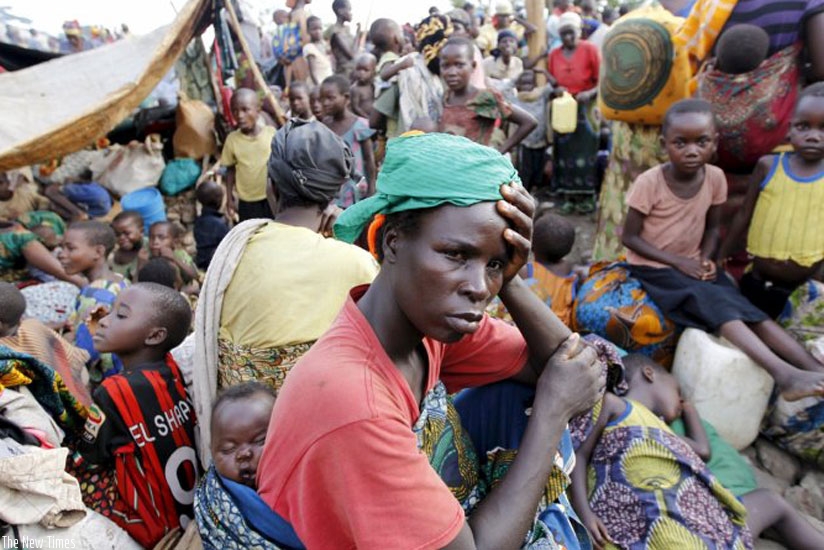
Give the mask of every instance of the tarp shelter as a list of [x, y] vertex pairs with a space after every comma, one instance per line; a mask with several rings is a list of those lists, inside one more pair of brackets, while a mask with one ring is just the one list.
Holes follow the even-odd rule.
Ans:
[[172, 24], [142, 36], [132, 36], [100, 48], [58, 58], [23, 70], [0, 74], [0, 171], [47, 161], [76, 151], [90, 144], [111, 130], [141, 103], [170, 69], [187, 45], [210, 21], [212, 0], [189, 0]]

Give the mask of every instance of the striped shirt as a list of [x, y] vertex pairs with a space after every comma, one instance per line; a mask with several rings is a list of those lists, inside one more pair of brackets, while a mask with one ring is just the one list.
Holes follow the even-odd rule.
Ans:
[[724, 30], [738, 24], [751, 24], [760, 27], [765, 30], [770, 37], [769, 56], [790, 46], [802, 38], [807, 18], [824, 11], [824, 0], [738, 0], [736, 5], [725, 26]]

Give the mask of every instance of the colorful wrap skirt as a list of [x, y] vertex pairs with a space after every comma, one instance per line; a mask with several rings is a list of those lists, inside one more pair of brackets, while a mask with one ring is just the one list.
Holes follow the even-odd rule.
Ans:
[[667, 366], [671, 365], [678, 337], [677, 327], [650, 298], [638, 280], [630, 276], [628, 265], [623, 262], [597, 264], [591, 268], [589, 277], [580, 285], [574, 307], [572, 319], [573, 330], [584, 333], [594, 333], [630, 353], [640, 353], [650, 357], [660, 364]]
[[[774, 393], [773, 400], [762, 425], [762, 434], [771, 439], [787, 451], [824, 471], [824, 398], [810, 397], [789, 403]], [[824, 362], [824, 283], [811, 280], [801, 286], [791, 295], [779, 320], [785, 329], [805, 346], [819, 362]]]

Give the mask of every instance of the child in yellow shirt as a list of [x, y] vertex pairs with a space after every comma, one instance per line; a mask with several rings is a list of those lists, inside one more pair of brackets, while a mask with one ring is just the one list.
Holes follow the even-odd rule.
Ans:
[[257, 95], [253, 90], [246, 88], [238, 88], [232, 96], [231, 105], [232, 113], [239, 128], [228, 135], [221, 156], [221, 164], [227, 168], [226, 184], [227, 188], [227, 215], [232, 220], [237, 212], [240, 221], [256, 218], [272, 218], [273, 216], [266, 199], [267, 167], [271, 142], [276, 129], [265, 125], [259, 120], [261, 104]]

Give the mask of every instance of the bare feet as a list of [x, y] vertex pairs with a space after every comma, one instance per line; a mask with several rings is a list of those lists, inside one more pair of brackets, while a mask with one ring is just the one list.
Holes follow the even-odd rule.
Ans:
[[776, 379], [776, 383], [783, 399], [787, 401], [796, 401], [807, 397], [824, 396], [824, 373], [796, 370], [787, 376], [786, 379], [780, 381]]

